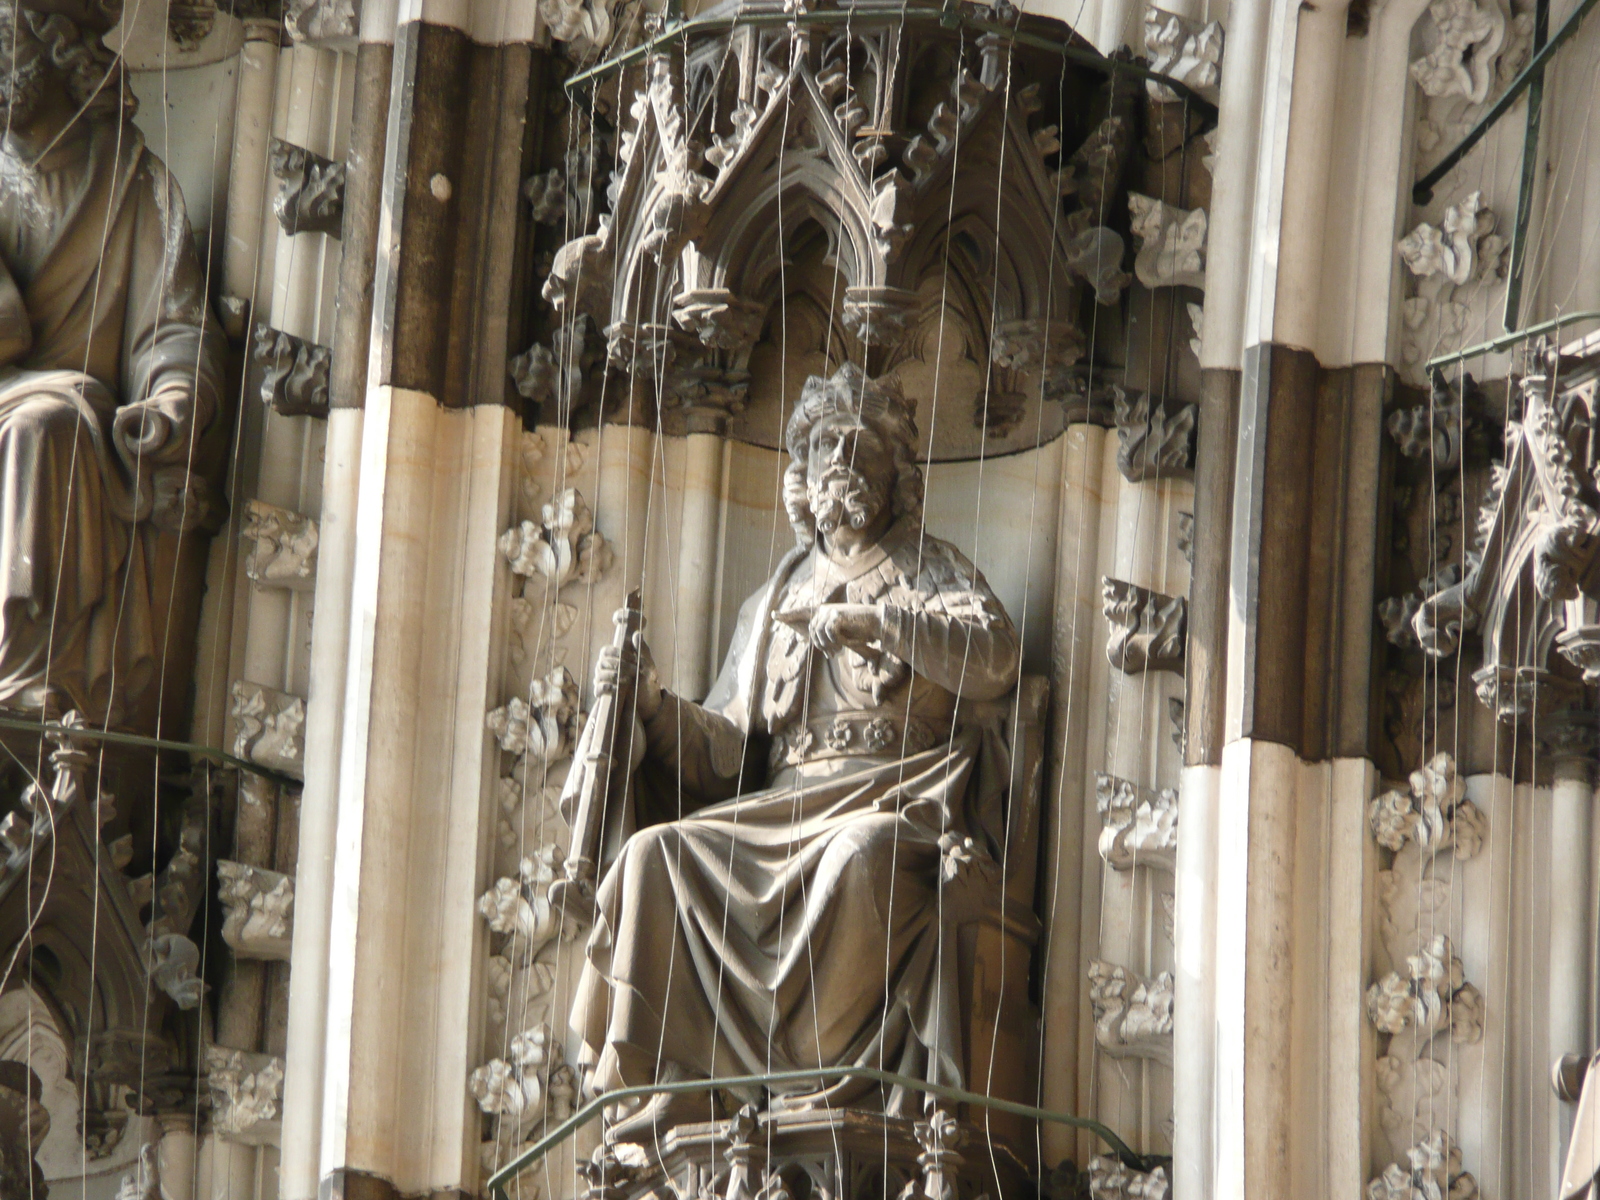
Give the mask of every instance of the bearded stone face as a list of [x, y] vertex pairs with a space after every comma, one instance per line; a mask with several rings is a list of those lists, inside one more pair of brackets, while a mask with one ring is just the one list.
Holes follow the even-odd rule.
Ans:
[[820, 421], [811, 429], [807, 462], [807, 502], [820, 534], [827, 536], [845, 525], [858, 530], [870, 525], [889, 505], [895, 470], [892, 452], [872, 429], [849, 414], [839, 414]]
[[27, 128], [32, 124], [44, 102], [46, 88], [49, 84], [49, 65], [44, 48], [32, 34], [25, 23], [16, 19], [15, 9], [0, 8], [0, 131]]

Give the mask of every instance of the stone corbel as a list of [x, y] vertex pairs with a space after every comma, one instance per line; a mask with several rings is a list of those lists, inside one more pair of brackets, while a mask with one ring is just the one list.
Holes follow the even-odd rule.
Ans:
[[319, 537], [317, 524], [310, 517], [254, 499], [247, 501], [244, 515], [243, 536], [255, 543], [245, 561], [245, 573], [258, 587], [308, 591], [314, 589]]
[[1192, 473], [1194, 434], [1198, 413], [1197, 405], [1189, 403], [1169, 411], [1165, 404], [1146, 393], [1138, 393], [1130, 400], [1120, 388], [1113, 388], [1113, 394], [1119, 444], [1118, 469], [1130, 483], [1163, 478], [1186, 478]]
[[1145, 287], [1187, 286], [1204, 289], [1205, 281], [1208, 216], [1204, 208], [1185, 210], [1142, 194], [1130, 193], [1128, 198], [1132, 218], [1131, 231], [1140, 244], [1135, 260], [1135, 275]]
[[288, 0], [284, 12], [284, 24], [295, 43], [328, 44], [338, 47], [342, 43], [354, 43], [359, 34], [359, 0]]
[[1103, 860], [1114, 869], [1124, 871], [1143, 866], [1169, 871], [1174, 871], [1178, 832], [1178, 791], [1172, 787], [1157, 792], [1142, 788], [1132, 781], [1104, 773], [1096, 773], [1096, 805], [1103, 822], [1098, 849]]
[[[1143, 37], [1150, 70], [1178, 81], [1213, 102], [1217, 100], [1224, 35], [1220, 22], [1199, 23], [1155, 7], [1146, 9], [1143, 20]], [[1146, 85], [1150, 98], [1162, 102], [1176, 102], [1181, 98], [1173, 89], [1151, 79]]]
[[281, 1138], [281, 1108], [284, 1059], [274, 1056], [210, 1045], [205, 1047], [204, 1058], [214, 1132], [226, 1140], [252, 1146], [279, 1145]]
[[329, 381], [331, 351], [327, 348], [258, 322], [255, 329], [252, 358], [261, 375], [260, 394], [262, 401], [283, 416], [308, 416], [325, 418], [329, 410]]
[[1152, 1172], [1141, 1172], [1125, 1166], [1116, 1156], [1102, 1155], [1091, 1158], [1087, 1168], [1089, 1179], [1089, 1195], [1095, 1200], [1166, 1200], [1170, 1186], [1165, 1167], [1157, 1166]]
[[293, 928], [294, 876], [228, 860], [217, 860], [219, 900], [224, 910], [223, 939], [240, 959], [289, 961]]
[[1183, 670], [1186, 638], [1187, 602], [1183, 597], [1171, 597], [1112, 577], [1102, 577], [1102, 609], [1111, 626], [1106, 655], [1112, 666], [1128, 674], [1151, 670]]
[[300, 233], [320, 233], [335, 237], [340, 236], [346, 178], [346, 164], [327, 158], [278, 138], [272, 138], [269, 144], [269, 164], [273, 174], [280, 180], [280, 187], [273, 201], [273, 210], [282, 229], [290, 236]]
[[241, 679], [233, 684], [231, 716], [236, 725], [233, 753], [238, 757], [303, 779], [305, 702], [302, 698]]
[[1116, 1058], [1145, 1058], [1168, 1064], [1172, 1062], [1174, 982], [1171, 972], [1163, 972], [1152, 979], [1146, 979], [1122, 966], [1096, 959], [1090, 962], [1088, 972], [1096, 1042], [1108, 1056]]

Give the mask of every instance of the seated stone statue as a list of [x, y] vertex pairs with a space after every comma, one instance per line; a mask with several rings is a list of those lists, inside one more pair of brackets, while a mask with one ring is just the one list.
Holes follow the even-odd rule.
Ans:
[[100, 0], [0, 0], [0, 250], [0, 708], [53, 712], [74, 706], [96, 719], [115, 714], [113, 698], [137, 695], [153, 676], [157, 655], [147, 548], [138, 525], [155, 520], [170, 530], [193, 527], [201, 508], [188, 497], [196, 439], [219, 410], [224, 342], [207, 313], [203, 279], [179, 188], [130, 122], [131, 94], [101, 36], [116, 24], [121, 7]]
[[[846, 366], [830, 379], [811, 378], [787, 429], [786, 505], [798, 539], [769, 582], [744, 604], [721, 676], [702, 705], [663, 691], [642, 638], [602, 653], [595, 675], [600, 695], [631, 678], [647, 746], [637, 775], [658, 781], [634, 791], [638, 825], [605, 873], [572, 1017], [597, 1089], [822, 1066], [863, 1065], [960, 1086], [963, 1063], [953, 928], [978, 893], [972, 881], [996, 883], [1007, 769], [1000, 730], [966, 718], [961, 700], [997, 700], [1017, 685], [1020, 647], [1012, 622], [980, 573], [953, 546], [923, 531], [914, 411], [895, 387]], [[660, 1093], [607, 1129], [613, 1141], [650, 1141], [682, 1121], [708, 1119], [708, 1098]], [[780, 1108], [861, 1102], [876, 1083], [844, 1080], [773, 1089]], [[891, 1113], [909, 1109], [898, 1088], [877, 1100]]]

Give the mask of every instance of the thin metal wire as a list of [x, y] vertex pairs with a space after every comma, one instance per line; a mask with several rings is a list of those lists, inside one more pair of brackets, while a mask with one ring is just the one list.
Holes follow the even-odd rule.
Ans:
[[935, 1096], [942, 1099], [1091, 1131], [1111, 1146], [1121, 1161], [1133, 1169], [1147, 1171], [1171, 1161], [1167, 1156], [1147, 1156], [1136, 1153], [1112, 1129], [1095, 1120], [1039, 1108], [875, 1068], [841, 1067], [786, 1071], [645, 1085], [614, 1090], [596, 1098], [490, 1177], [487, 1184], [495, 1200], [509, 1200], [506, 1185], [612, 1105], [623, 1100], [657, 1094], [767, 1086], [784, 1083], [837, 1078], [862, 1078]]
[[45, 735], [57, 733], [88, 741], [183, 752], [204, 760], [216, 762], [255, 774], [280, 785], [300, 789], [302, 781], [287, 774], [248, 761], [215, 748], [182, 741], [91, 728], [66, 726], [58, 722], [29, 721], [0, 715], [0, 728]]

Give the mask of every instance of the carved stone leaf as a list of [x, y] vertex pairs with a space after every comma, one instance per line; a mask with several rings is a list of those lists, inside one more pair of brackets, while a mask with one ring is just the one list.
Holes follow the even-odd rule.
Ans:
[[1102, 577], [1102, 610], [1111, 626], [1106, 654], [1112, 666], [1132, 675], [1147, 670], [1182, 670], [1186, 637], [1187, 603], [1183, 597], [1172, 597], [1110, 577]]
[[245, 562], [246, 576], [259, 586], [305, 591], [314, 588], [319, 537], [317, 524], [310, 517], [253, 499], [246, 502], [242, 535], [255, 543]]
[[281, 1137], [281, 1104], [285, 1062], [282, 1058], [210, 1045], [205, 1048], [206, 1082], [210, 1098], [213, 1128], [230, 1140], [249, 1145], [279, 1144]]
[[252, 361], [260, 372], [260, 394], [262, 401], [283, 417], [299, 415], [325, 418], [329, 410], [329, 379], [331, 352], [328, 348], [262, 324], [257, 324], [252, 349]]
[[292, 236], [298, 233], [320, 233], [338, 237], [341, 229], [346, 178], [346, 165], [274, 137], [269, 144], [269, 164], [273, 173], [280, 181], [280, 188], [273, 201], [274, 212], [283, 231]]
[[1089, 963], [1090, 998], [1094, 1016], [1096, 1042], [1109, 1056], [1146, 1058], [1171, 1063], [1172, 1047], [1174, 984], [1172, 973], [1164, 972], [1152, 979], [1146, 979], [1121, 966], [1097, 959]]
[[1096, 802], [1103, 824], [1099, 842], [1100, 856], [1115, 869], [1127, 871], [1139, 865], [1165, 870], [1174, 870], [1178, 830], [1178, 791], [1170, 788], [1155, 792], [1139, 787], [1131, 781], [1099, 772], [1096, 776]]
[[1145, 195], [1130, 192], [1131, 231], [1140, 244], [1135, 260], [1135, 276], [1148, 288], [1175, 286], [1205, 287], [1205, 274], [1208, 216], [1203, 208], [1185, 210]]
[[241, 679], [233, 684], [231, 717], [235, 723], [234, 755], [303, 779], [305, 703], [302, 698]]

